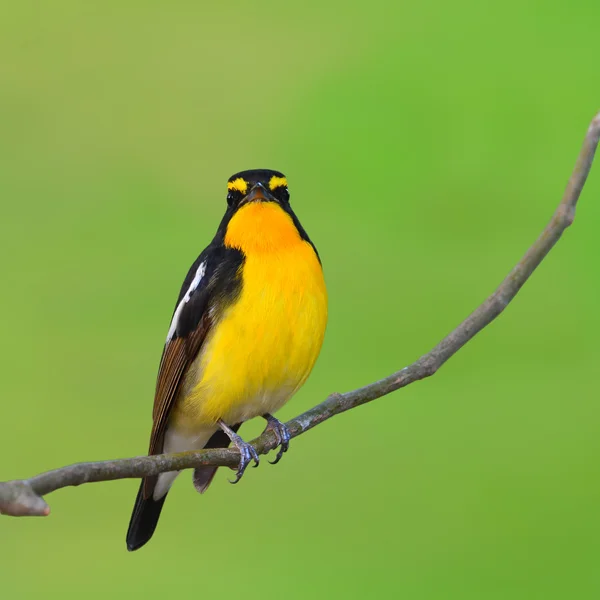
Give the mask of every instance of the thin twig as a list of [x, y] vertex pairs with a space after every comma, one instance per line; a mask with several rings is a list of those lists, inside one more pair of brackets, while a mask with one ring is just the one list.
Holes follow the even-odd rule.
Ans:
[[[574, 219], [576, 205], [591, 167], [600, 136], [600, 112], [592, 121], [563, 198], [546, 228], [493, 294], [455, 329], [430, 351], [412, 364], [381, 380], [347, 393], [330, 395], [325, 401], [287, 423], [292, 437], [298, 436], [333, 416], [371, 401], [434, 374], [445, 362], [503, 311]], [[67, 486], [77, 486], [85, 483], [140, 477], [206, 465], [235, 467], [240, 459], [238, 449], [209, 449], [201, 451], [76, 464], [40, 474], [28, 480], [0, 482], [0, 513], [16, 516], [43, 516], [49, 514], [49, 508], [41, 496]], [[276, 447], [275, 435], [268, 430], [252, 442], [258, 454], [265, 454]]]

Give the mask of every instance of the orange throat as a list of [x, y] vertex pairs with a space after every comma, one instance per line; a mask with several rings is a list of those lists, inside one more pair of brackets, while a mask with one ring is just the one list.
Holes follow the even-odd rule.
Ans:
[[259, 252], [265, 252], [290, 248], [303, 242], [297, 229], [291, 217], [275, 202], [262, 202], [258, 201], [247, 204], [239, 209], [231, 219], [228, 225], [224, 241], [226, 246], [242, 250], [245, 254]]

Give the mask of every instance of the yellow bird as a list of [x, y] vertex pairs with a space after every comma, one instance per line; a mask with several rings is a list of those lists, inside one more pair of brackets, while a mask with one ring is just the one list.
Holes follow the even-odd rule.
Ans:
[[[192, 265], [183, 283], [170, 324], [157, 377], [149, 455], [228, 446], [232, 442], [240, 450], [241, 459], [234, 484], [240, 479], [251, 459], [258, 465], [258, 454], [236, 433], [242, 423], [259, 415], [267, 420], [267, 429], [273, 430], [280, 444], [276, 463], [289, 446], [289, 431], [273, 416], [302, 386], [311, 372], [322, 346], [327, 320], [327, 295], [320, 259], [316, 249], [291, 208], [286, 177], [280, 172], [268, 170], [250, 170], [235, 174], [228, 180], [227, 209], [213, 240]], [[127, 533], [127, 547], [131, 551], [142, 547], [153, 535], [168, 491], [179, 472], [171, 472], [143, 479], [140, 487]], [[207, 489], [216, 472], [217, 467], [201, 467], [194, 470], [194, 485], [201, 494]]]

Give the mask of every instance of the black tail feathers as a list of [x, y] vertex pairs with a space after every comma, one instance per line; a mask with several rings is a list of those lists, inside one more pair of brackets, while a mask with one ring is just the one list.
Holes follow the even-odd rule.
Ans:
[[[140, 548], [150, 540], [155, 531], [167, 494], [157, 501], [152, 497], [144, 499], [144, 480], [142, 480], [135, 503], [126, 538], [128, 551], [134, 551]], [[194, 484], [197, 490], [202, 493], [208, 488], [216, 472], [218, 467], [197, 467], [194, 472]], [[221, 430], [217, 430], [204, 447], [209, 448], [227, 448], [230, 444], [230, 438]], [[239, 430], [241, 423], [232, 426], [234, 433]]]
[[150, 540], [155, 530], [167, 495], [158, 500], [152, 498], [144, 499], [143, 491], [144, 483], [142, 480], [135, 503], [126, 538], [128, 551], [134, 551], [140, 548]]

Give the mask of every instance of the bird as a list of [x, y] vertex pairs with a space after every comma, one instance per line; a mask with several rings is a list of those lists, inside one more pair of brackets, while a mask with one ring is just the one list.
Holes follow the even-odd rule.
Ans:
[[[154, 399], [149, 455], [213, 448], [228, 447], [232, 442], [239, 451], [240, 461], [233, 484], [238, 482], [251, 462], [258, 466], [259, 458], [253, 446], [243, 440], [237, 432], [242, 423], [261, 416], [278, 440], [277, 463], [289, 448], [290, 432], [274, 415], [303, 385], [311, 372], [322, 347], [328, 316], [327, 292], [319, 253], [292, 209], [286, 175], [276, 170], [254, 169], [239, 172], [228, 178], [226, 211], [213, 239], [191, 266], [183, 282], [170, 323], [159, 366]], [[168, 492], [179, 472], [169, 472], [143, 478], [135, 502], [126, 537], [128, 551], [134, 551], [146, 544], [154, 533]], [[197, 492], [204, 493], [214, 478], [217, 466], [200, 466], [194, 470], [193, 482]]]

